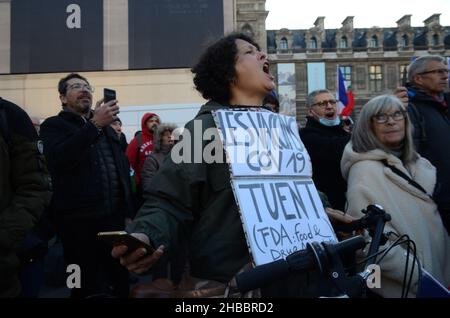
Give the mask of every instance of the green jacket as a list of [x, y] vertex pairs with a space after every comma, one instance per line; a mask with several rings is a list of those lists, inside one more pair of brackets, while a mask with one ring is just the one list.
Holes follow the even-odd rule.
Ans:
[[[183, 133], [183, 139], [172, 150], [172, 155], [167, 157], [152, 181], [150, 186], [144, 194], [146, 200], [132, 224], [126, 229], [130, 232], [145, 233], [156, 248], [163, 243], [165, 247], [165, 255], [170, 257], [187, 242], [189, 246], [189, 258], [191, 274], [196, 277], [224, 282], [228, 282], [242, 267], [250, 261], [249, 252], [243, 231], [240, 217], [231, 186], [230, 181], [229, 167], [224, 158], [221, 163], [206, 163], [203, 156], [197, 155], [201, 163], [183, 163], [176, 164], [173, 157], [178, 151], [180, 143], [190, 143], [191, 154], [185, 158], [195, 159], [195, 141], [202, 141], [201, 150], [210, 153], [212, 141], [203, 140], [202, 136], [207, 129], [216, 127], [210, 111], [219, 109], [227, 108], [214, 102], [209, 102], [200, 109], [196, 118], [186, 124], [185, 128], [190, 132], [191, 139]], [[305, 282], [295, 286], [305, 290]], [[201, 129], [197, 128], [201, 122]], [[224, 150], [220, 147], [222, 155]]]
[[25, 236], [36, 224], [44, 209], [48, 205], [50, 198], [50, 180], [45, 165], [43, 155], [38, 151], [37, 142], [37, 135], [31, 121], [25, 112], [14, 104], [0, 99], [0, 298], [7, 297], [16, 297], [20, 292], [20, 286], [18, 276], [19, 261], [16, 255], [17, 250]]
[[[144, 194], [147, 200], [136, 217], [134, 223], [128, 230], [134, 232], [140, 232], [148, 235], [154, 246], [164, 245], [169, 256], [183, 246], [183, 242], [188, 242], [191, 271], [193, 276], [224, 282], [229, 281], [249, 260], [249, 255], [239, 215], [231, 187], [228, 166], [225, 162], [221, 163], [205, 164], [204, 159], [200, 154], [201, 163], [174, 163], [172, 156], [168, 156], [154, 177], [148, 191]], [[211, 141], [204, 141], [202, 137], [205, 130], [216, 126], [210, 111], [224, 107], [211, 102], [203, 106], [195, 119], [186, 124], [185, 128], [190, 132], [191, 155], [188, 160], [193, 161], [194, 157], [195, 141], [202, 141], [201, 150]], [[189, 143], [184, 134], [184, 139], [174, 146], [172, 153], [177, 150], [179, 145]], [[196, 124], [201, 126], [201, 130], [193, 130]]]

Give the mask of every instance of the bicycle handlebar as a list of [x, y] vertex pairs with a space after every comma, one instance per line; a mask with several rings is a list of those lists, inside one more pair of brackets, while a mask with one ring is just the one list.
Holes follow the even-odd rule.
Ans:
[[366, 243], [362, 236], [358, 236], [336, 243], [319, 243], [315, 242], [307, 244], [307, 249], [295, 252], [291, 254], [285, 259], [278, 260], [273, 262], [258, 266], [249, 271], [241, 273], [235, 277], [238, 290], [242, 293], [262, 287], [267, 285], [275, 280], [285, 277], [292, 273], [299, 272], [306, 270], [317, 268], [322, 272], [326, 271], [328, 260], [327, 245], [333, 246], [340, 256], [353, 252], [364, 247]]

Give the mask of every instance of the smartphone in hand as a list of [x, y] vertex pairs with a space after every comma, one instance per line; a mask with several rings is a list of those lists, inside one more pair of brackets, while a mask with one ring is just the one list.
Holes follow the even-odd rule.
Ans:
[[104, 103], [106, 103], [112, 100], [116, 100], [116, 91], [112, 89], [106, 88], [104, 88]]
[[148, 254], [152, 254], [155, 250], [153, 247], [140, 240], [124, 231], [113, 231], [111, 232], [99, 232], [97, 235], [100, 239], [106, 242], [112, 246], [122, 245], [126, 245], [128, 248], [128, 252], [131, 252], [139, 248], [145, 248]]

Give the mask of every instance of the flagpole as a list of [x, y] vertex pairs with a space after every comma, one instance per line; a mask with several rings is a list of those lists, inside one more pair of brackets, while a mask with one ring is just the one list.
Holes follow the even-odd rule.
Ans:
[[339, 93], [339, 64], [337, 64], [336, 69], [336, 85], [335, 96], [337, 103], [337, 110], [339, 116], [341, 114], [342, 108], [340, 104]]
[[336, 69], [336, 76], [335, 81], [336, 79], [336, 86], [335, 84], [336, 89], [335, 92], [336, 100], [339, 101], [339, 64], [337, 64]]

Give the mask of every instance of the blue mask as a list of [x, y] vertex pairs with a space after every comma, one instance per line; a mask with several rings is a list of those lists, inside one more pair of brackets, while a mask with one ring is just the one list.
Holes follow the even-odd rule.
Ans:
[[336, 126], [338, 126], [340, 124], [341, 120], [339, 117], [334, 118], [336, 119], [331, 120], [324, 118], [319, 118], [319, 121], [322, 125], [331, 127]]

